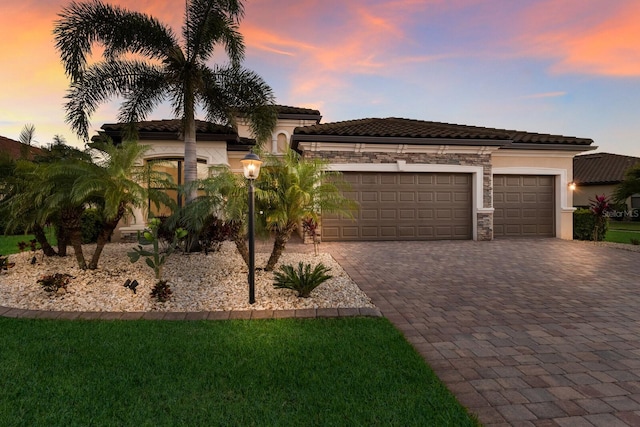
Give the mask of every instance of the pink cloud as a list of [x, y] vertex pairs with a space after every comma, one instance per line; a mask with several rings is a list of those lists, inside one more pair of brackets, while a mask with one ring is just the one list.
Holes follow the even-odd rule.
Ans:
[[562, 3], [551, 0], [539, 4], [527, 11], [524, 19], [526, 32], [517, 41], [525, 48], [525, 52], [535, 56], [550, 58], [554, 60], [551, 70], [556, 73], [579, 73], [621, 77], [640, 76], [640, 27], [637, 22], [640, 18], [640, 4], [636, 1], [620, 0], [616, 2], [586, 2], [575, 0]]

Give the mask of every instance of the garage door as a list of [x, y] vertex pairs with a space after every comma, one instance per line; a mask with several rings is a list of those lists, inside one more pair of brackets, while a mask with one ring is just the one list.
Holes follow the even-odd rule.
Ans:
[[358, 202], [360, 209], [354, 214], [356, 221], [334, 215], [324, 214], [322, 220], [322, 239], [328, 241], [351, 240], [431, 240], [472, 239], [471, 208], [471, 174], [425, 173], [366, 173], [344, 172], [344, 179], [351, 184], [351, 189], [345, 195]]
[[517, 175], [494, 175], [493, 180], [494, 189], [493, 193], [494, 207], [494, 237], [551, 237], [555, 236], [554, 208], [555, 178], [551, 176]]

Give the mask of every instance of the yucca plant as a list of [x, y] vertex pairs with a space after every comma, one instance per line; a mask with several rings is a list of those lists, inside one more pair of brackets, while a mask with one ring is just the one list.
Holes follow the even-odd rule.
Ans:
[[274, 277], [275, 281], [274, 288], [282, 288], [294, 290], [298, 293], [298, 297], [307, 298], [314, 289], [334, 276], [326, 274], [332, 269], [325, 266], [321, 263], [316, 265], [311, 271], [311, 264], [306, 264], [299, 262], [297, 270], [290, 265], [281, 265], [280, 271], [274, 272]]

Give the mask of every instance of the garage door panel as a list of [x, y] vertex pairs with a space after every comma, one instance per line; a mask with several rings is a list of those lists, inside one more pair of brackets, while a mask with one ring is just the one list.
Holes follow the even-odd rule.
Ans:
[[[374, 191], [362, 191], [360, 194], [360, 201], [367, 202], [376, 202], [378, 199], [378, 193]], [[350, 193], [349, 197], [353, 199], [355, 198], [357, 193], [353, 192], [350, 192]], [[345, 193], [346, 197], [347, 193]]]
[[434, 182], [434, 175], [432, 174], [421, 174], [417, 175], [417, 181], [418, 185], [432, 185]]
[[415, 202], [416, 200], [416, 192], [411, 192], [403, 191], [399, 193], [399, 201], [402, 202]]
[[381, 191], [380, 194], [380, 201], [383, 202], [396, 202], [398, 194], [396, 192], [386, 191]]
[[397, 219], [397, 211], [393, 209], [381, 209], [380, 212], [380, 219], [385, 220], [393, 220]]
[[379, 181], [381, 185], [389, 185], [394, 186], [398, 184], [397, 175], [393, 174], [380, 174], [379, 177]]
[[434, 200], [434, 196], [433, 192], [420, 192], [420, 191], [416, 194], [418, 194], [418, 202], [431, 202]]
[[[355, 214], [356, 222], [329, 215], [322, 215], [322, 237], [326, 240], [423, 240], [446, 239], [470, 239], [472, 230], [471, 219], [471, 178], [469, 174], [429, 173], [376, 173], [344, 172], [345, 179], [352, 185], [349, 195], [360, 204], [360, 210]], [[350, 233], [336, 231], [349, 226]]]
[[400, 209], [399, 212], [399, 217], [401, 220], [406, 219], [412, 219], [410, 220], [416, 219], [416, 213], [415, 209]]
[[555, 236], [554, 211], [555, 178], [551, 176], [521, 175], [495, 175], [493, 179], [494, 185], [494, 237], [551, 237]]
[[519, 193], [515, 193], [509, 192], [504, 194], [504, 197], [505, 203], [512, 203], [517, 204], [521, 203], [522, 199], [522, 195]]
[[366, 209], [361, 212], [361, 218], [364, 220], [377, 220], [379, 219], [378, 210], [372, 209]]

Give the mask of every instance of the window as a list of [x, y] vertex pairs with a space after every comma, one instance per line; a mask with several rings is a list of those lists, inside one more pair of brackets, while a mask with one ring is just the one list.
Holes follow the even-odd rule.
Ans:
[[[164, 159], [157, 159], [147, 160], [147, 164], [152, 164], [152, 169], [166, 173], [171, 176], [176, 187], [172, 189], [165, 189], [168, 195], [176, 202], [179, 207], [183, 206], [184, 202], [183, 197], [179, 197], [177, 188], [184, 183], [184, 162], [182, 158], [168, 158]], [[161, 204], [158, 208], [149, 199], [148, 204], [149, 212], [154, 216], [167, 216], [172, 213], [169, 207]], [[208, 167], [205, 160], [198, 160], [197, 167], [197, 179], [203, 179], [208, 177]]]

